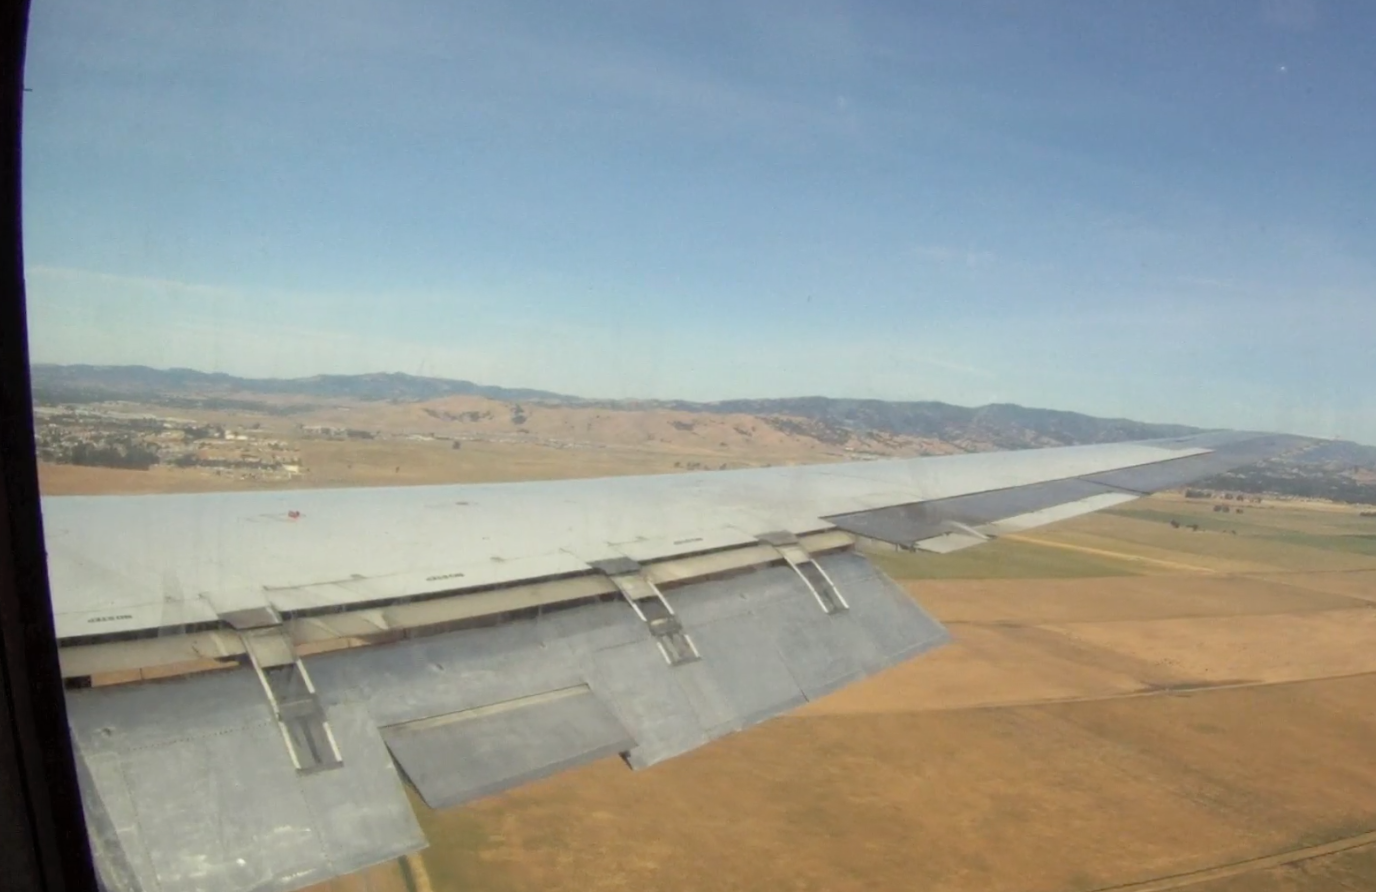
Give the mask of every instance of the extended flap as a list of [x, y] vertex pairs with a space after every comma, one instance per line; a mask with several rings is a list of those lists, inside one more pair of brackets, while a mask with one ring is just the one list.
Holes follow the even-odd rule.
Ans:
[[397, 762], [431, 808], [446, 808], [559, 772], [565, 769], [629, 750], [635, 743], [621, 723], [585, 684], [550, 692], [386, 727], [382, 735]]

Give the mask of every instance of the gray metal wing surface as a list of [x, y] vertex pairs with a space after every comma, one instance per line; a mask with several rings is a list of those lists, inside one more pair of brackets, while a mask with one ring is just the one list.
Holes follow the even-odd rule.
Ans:
[[941, 553], [1109, 506], [1304, 446], [1298, 437], [1229, 433], [1149, 442], [698, 474], [516, 484], [117, 497], [48, 497], [43, 505], [61, 657], [87, 815], [102, 881], [111, 890], [288, 891], [424, 847], [402, 787], [408, 780], [432, 808], [456, 806], [612, 754], [641, 769], [768, 718], [946, 642], [947, 631], [856, 549], [866, 541]]

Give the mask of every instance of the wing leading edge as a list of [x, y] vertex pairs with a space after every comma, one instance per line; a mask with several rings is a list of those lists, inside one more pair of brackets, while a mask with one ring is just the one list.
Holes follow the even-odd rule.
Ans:
[[[289, 494], [299, 516], [325, 518], [308, 542], [331, 553], [297, 554], [310, 569], [332, 567], [336, 579], [303, 599], [289, 572], [302, 536], [263, 537], [255, 523], [298, 534], [273, 514], [285, 502], [278, 492], [231, 499], [179, 497], [173, 516], [213, 513], [220, 530], [219, 577], [194, 576], [175, 612], [193, 620], [170, 630], [160, 617], [93, 634], [78, 620], [94, 613], [135, 616], [136, 581], [183, 574], [180, 559], [144, 534], [131, 560], [129, 517], [156, 517], [147, 498], [127, 513], [109, 496], [84, 523], [79, 503], [47, 500], [60, 532], [50, 555], [57, 615], [68, 619], [61, 653], [84, 799], [102, 881], [110, 890], [292, 890], [418, 849], [426, 844], [403, 794], [403, 776], [433, 808], [453, 807], [618, 752], [633, 769], [647, 767], [788, 710], [946, 642], [947, 631], [856, 550], [864, 541], [942, 552], [1091, 511], [1300, 447], [1306, 440], [1265, 435], [1216, 434], [1178, 440], [939, 459], [652, 478], [495, 487], [428, 487], [382, 493], [370, 513], [368, 491]], [[430, 565], [424, 578], [348, 549], [358, 536], [430, 523], [454, 531], [452, 507], [490, 506], [514, 499], [497, 513], [467, 512], [463, 533], [399, 556]], [[469, 572], [476, 563], [508, 564], [514, 521], [525, 515], [543, 540], [494, 575]], [[118, 558], [95, 541], [121, 516]], [[599, 516], [624, 509], [640, 534]], [[82, 587], [116, 580], [103, 594]], [[139, 683], [100, 686], [101, 677]]]

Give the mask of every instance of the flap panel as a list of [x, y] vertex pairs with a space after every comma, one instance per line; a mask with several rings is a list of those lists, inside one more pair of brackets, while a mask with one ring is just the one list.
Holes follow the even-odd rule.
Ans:
[[360, 707], [338, 706], [328, 713], [344, 760], [340, 767], [308, 775], [298, 772], [258, 681], [250, 671], [242, 670], [207, 674], [158, 684], [79, 691], [68, 695], [69, 715], [83, 767], [79, 775], [101, 875], [112, 888], [188, 892], [284, 892], [357, 870], [421, 848], [425, 843], [377, 729]]
[[383, 736], [394, 757], [431, 808], [445, 808], [513, 787], [581, 764], [629, 750], [634, 742], [619, 721], [586, 685], [574, 687], [383, 728]]

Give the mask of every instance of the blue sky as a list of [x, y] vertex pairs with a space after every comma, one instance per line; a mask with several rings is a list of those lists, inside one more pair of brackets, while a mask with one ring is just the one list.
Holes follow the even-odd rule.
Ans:
[[1376, 66], [1376, 6], [1354, 2], [951, 3], [879, 2], [404, 2], [400, 0], [47, 0], [34, 6], [27, 77], [25, 207], [32, 346], [35, 360], [187, 366], [256, 376], [396, 370], [598, 396], [716, 398], [813, 394], [980, 403], [1005, 401], [1162, 421], [1299, 431], [1376, 442]]

